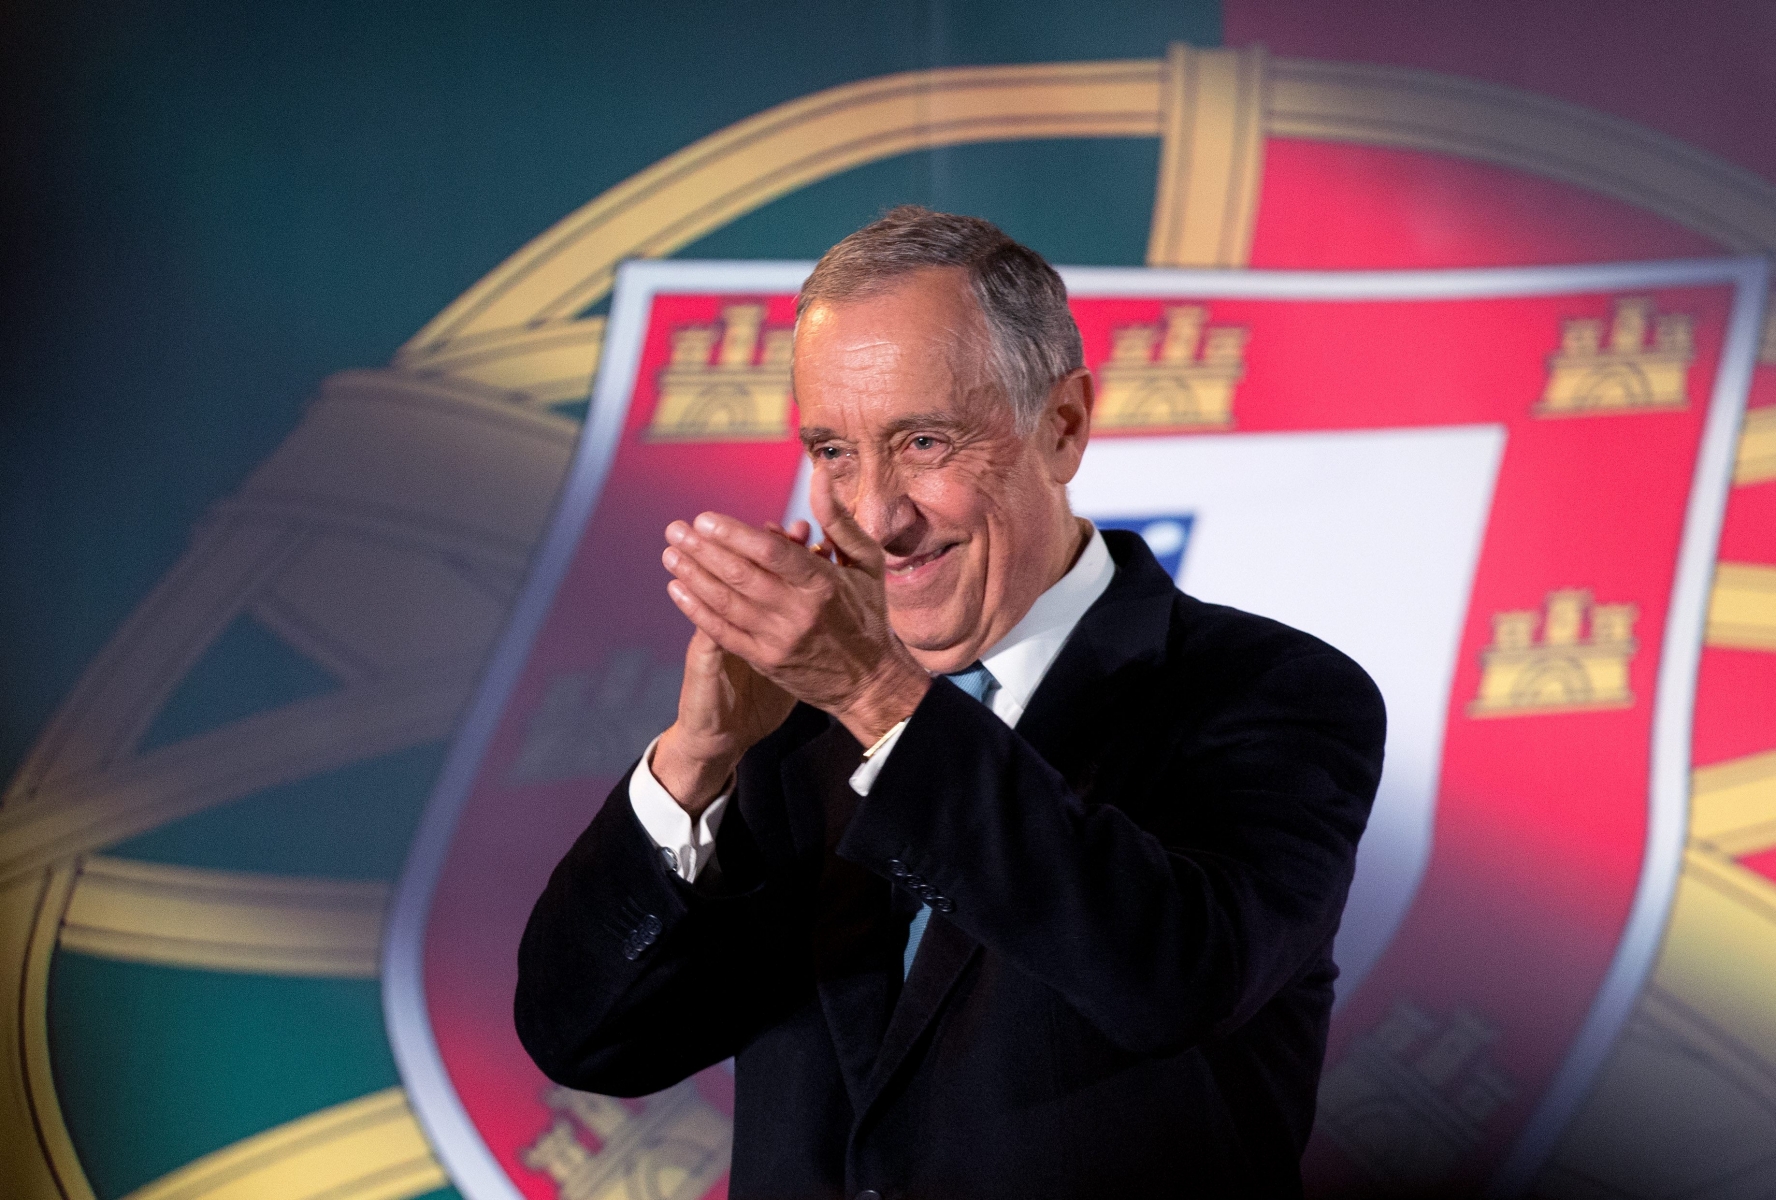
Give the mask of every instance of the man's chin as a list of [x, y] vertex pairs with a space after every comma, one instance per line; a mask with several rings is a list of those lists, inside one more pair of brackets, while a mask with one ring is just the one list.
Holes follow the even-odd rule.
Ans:
[[[935, 673], [957, 671], [969, 666], [973, 662], [974, 650], [970, 638], [971, 629], [964, 622], [954, 619], [944, 620], [928, 612], [905, 612], [890, 607], [890, 622], [900, 640], [924, 668]], [[963, 661], [951, 661], [963, 656]]]

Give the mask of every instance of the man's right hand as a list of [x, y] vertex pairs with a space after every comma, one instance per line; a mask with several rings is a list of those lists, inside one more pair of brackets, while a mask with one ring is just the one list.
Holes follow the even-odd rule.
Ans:
[[721, 791], [744, 752], [777, 728], [795, 705], [794, 698], [761, 675], [744, 660], [721, 649], [707, 634], [697, 629], [687, 648], [677, 719], [658, 741], [651, 766], [652, 774], [695, 821]]

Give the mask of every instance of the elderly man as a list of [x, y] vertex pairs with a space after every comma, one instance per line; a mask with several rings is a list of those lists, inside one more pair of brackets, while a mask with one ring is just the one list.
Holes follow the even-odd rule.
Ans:
[[1136, 536], [1097, 530], [1071, 513], [1066, 493], [1089, 437], [1094, 390], [1058, 275], [985, 221], [903, 207], [839, 243], [818, 264], [799, 297], [793, 376], [825, 547], [809, 547], [806, 526], [758, 528], [715, 512], [667, 528], [668, 594], [693, 624], [677, 718], [621, 783], [552, 876], [519, 951], [518, 1032], [545, 1073], [570, 1087], [629, 1096], [658, 1090], [731, 1055], [736, 1061], [733, 1197], [1024, 1197], [1297, 1194], [1333, 995], [1332, 943], [1381, 765], [1384, 710], [1367, 675], [1337, 651], [1289, 627], [1182, 595]]

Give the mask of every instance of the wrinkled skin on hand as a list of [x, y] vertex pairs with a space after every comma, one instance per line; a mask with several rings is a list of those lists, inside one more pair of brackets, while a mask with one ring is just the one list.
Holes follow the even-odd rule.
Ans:
[[[691, 781], [693, 794], [719, 786], [742, 753], [782, 721], [797, 698], [835, 715], [867, 746], [913, 710], [930, 680], [892, 631], [883, 584], [883, 553], [833, 498], [825, 470], [815, 470], [809, 499], [833, 546], [824, 554], [807, 546], [807, 526], [757, 528], [723, 514], [709, 513], [669, 526], [662, 561], [674, 575], [668, 594], [698, 628], [689, 647], [678, 721], [662, 742], [669, 772], [676, 755], [705, 762]], [[660, 780], [684, 803], [670, 779]]]

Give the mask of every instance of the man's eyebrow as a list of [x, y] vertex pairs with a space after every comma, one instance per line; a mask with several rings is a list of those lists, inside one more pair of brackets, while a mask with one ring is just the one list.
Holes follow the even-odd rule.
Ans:
[[838, 435], [836, 431], [825, 427], [802, 427], [799, 432], [799, 436], [805, 448], [810, 448], [821, 442], [836, 439]]
[[964, 424], [953, 413], [940, 411], [907, 414], [887, 423], [884, 431], [891, 435], [915, 428], [935, 428], [948, 431], [959, 428]]

